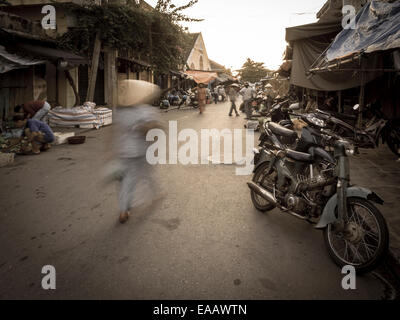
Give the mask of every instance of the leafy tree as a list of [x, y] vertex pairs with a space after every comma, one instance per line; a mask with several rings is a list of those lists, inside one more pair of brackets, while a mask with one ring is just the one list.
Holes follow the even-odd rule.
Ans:
[[170, 0], [159, 0], [154, 10], [147, 10], [134, 3], [128, 5], [116, 4], [105, 4], [101, 6], [92, 4], [86, 5], [68, 4], [63, 7], [76, 17], [76, 25], [58, 39], [60, 46], [67, 49], [90, 56], [93, 46], [96, 33], [99, 32], [102, 44], [113, 48], [133, 50], [137, 56], [143, 59], [147, 58], [151, 62], [156, 73], [165, 73], [172, 69], [176, 69], [183, 64], [183, 60], [184, 32], [178, 21], [198, 21], [198, 19], [192, 19], [182, 14], [182, 11], [196, 4], [198, 0], [189, 1], [187, 5], [179, 7], [174, 6]]
[[260, 80], [268, 75], [270, 71], [264, 67], [264, 63], [260, 62], [256, 62], [248, 58], [239, 71], [238, 69], [238, 73], [241, 78], [241, 80], [245, 81], [252, 82], [252, 83], [260, 81]]
[[154, 8], [161, 13], [168, 15], [171, 19], [172, 21], [177, 22], [199, 22], [204, 20], [202, 19], [191, 18], [183, 14], [182, 11], [183, 11], [191, 7], [196, 4], [200, 0], [191, 0], [185, 5], [177, 7], [177, 6], [172, 3], [172, 0], [158, 0], [157, 4]]
[[0, 0], [0, 6], [3, 5], [11, 5], [8, 1], [4, 0]]

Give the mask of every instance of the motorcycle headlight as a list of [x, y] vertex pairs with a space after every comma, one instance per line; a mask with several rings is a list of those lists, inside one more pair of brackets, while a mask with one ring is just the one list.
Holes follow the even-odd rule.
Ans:
[[347, 147], [346, 145], [345, 151], [346, 149], [346, 154], [349, 156], [353, 156], [355, 153], [355, 147], [352, 145], [348, 145]]
[[351, 143], [347, 141], [342, 140], [339, 142], [344, 145], [346, 154], [348, 156], [353, 156], [355, 153], [355, 146]]

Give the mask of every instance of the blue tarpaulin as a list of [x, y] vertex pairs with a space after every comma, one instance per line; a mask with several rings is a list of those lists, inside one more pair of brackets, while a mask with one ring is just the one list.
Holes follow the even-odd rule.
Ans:
[[383, 51], [398, 48], [400, 48], [400, 1], [396, 1], [391, 3], [387, 2], [373, 0], [362, 8], [356, 17], [356, 29], [344, 29], [338, 34], [326, 53], [326, 61], [331, 61], [350, 56], [357, 53], [371, 53], [377, 51]]

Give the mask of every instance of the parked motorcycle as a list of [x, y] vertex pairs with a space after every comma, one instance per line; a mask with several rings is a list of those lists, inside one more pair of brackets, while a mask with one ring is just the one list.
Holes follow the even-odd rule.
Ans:
[[[337, 113], [327, 112], [317, 109], [314, 115], [325, 122], [326, 126], [330, 128], [335, 133], [346, 139], [351, 140], [357, 147], [364, 148], [375, 148], [379, 146], [380, 138], [383, 143], [387, 143], [389, 148], [396, 156], [400, 156], [400, 121], [384, 119], [383, 115], [378, 111], [374, 111], [374, 116], [364, 124], [363, 129], [356, 128], [356, 122], [357, 116], [353, 115], [348, 115]], [[359, 105], [355, 105], [353, 109], [356, 111], [359, 109]]]
[[324, 238], [328, 252], [333, 260], [338, 266], [353, 265], [359, 274], [373, 270], [383, 259], [388, 249], [388, 231], [386, 223], [382, 215], [373, 203], [383, 205], [383, 200], [372, 191], [365, 188], [350, 185], [349, 163], [347, 150], [349, 146], [346, 142], [330, 136], [325, 132], [321, 135], [323, 139], [331, 140], [334, 147], [334, 152], [333, 156], [324, 150], [324, 147], [307, 126], [303, 129], [295, 150], [289, 149], [280, 142], [278, 136], [295, 138], [298, 133], [274, 123], [267, 123], [264, 133], [269, 136], [268, 144], [263, 143], [261, 147], [255, 150], [254, 162], [255, 166], [253, 178], [248, 184], [251, 191], [251, 198], [254, 205], [258, 210], [264, 212], [269, 211], [277, 207], [286, 213], [315, 225], [315, 229], [324, 230]]
[[190, 98], [188, 105], [194, 108], [198, 108], [199, 106], [197, 96], [195, 92], [191, 91], [189, 94], [189, 98]]

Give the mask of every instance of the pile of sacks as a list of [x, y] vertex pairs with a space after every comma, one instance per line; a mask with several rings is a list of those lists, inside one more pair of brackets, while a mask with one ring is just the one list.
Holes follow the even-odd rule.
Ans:
[[99, 129], [101, 126], [113, 123], [112, 122], [112, 110], [105, 108], [99, 108], [95, 109], [96, 104], [92, 102], [86, 102], [81, 106], [70, 108], [64, 108], [59, 106], [51, 110], [48, 115], [48, 119], [50, 126], [57, 127], [75, 127], [79, 126], [81, 128], [94, 128]]

